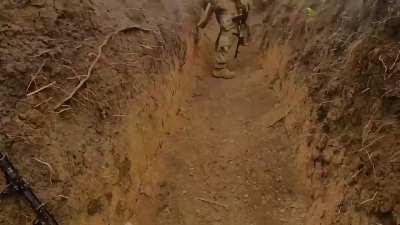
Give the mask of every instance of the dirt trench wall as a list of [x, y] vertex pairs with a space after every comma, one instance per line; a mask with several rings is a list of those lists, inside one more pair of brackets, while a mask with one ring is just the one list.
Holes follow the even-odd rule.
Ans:
[[257, 7], [263, 9], [260, 13], [264, 15], [263, 28], [257, 30], [260, 34], [259, 45], [263, 55], [264, 67], [274, 89], [281, 94], [286, 104], [283, 123], [297, 142], [300, 169], [307, 184], [311, 203], [306, 224], [400, 224], [399, 167], [398, 163], [399, 99], [399, 45], [399, 3], [395, 1], [328, 1], [256, 1]]
[[[162, 164], [157, 162], [157, 153], [163, 149], [162, 136], [174, 129], [174, 118], [181, 113], [180, 104], [190, 92], [193, 78], [185, 72], [192, 63], [189, 39], [190, 27], [183, 23], [185, 15], [182, 9], [186, 5], [178, 5], [176, 1], [53, 1], [40, 1], [1, 1], [0, 6], [0, 127], [1, 138], [6, 144], [6, 152], [61, 224], [152, 224], [149, 220], [156, 209], [143, 211], [152, 201], [142, 201], [155, 195], [162, 182], [155, 171], [162, 171]], [[29, 224], [35, 217], [25, 202], [17, 198], [10, 198], [0, 204], [0, 224]], [[89, 79], [77, 90], [79, 83], [86, 79], [89, 74]], [[73, 92], [72, 99], [64, 101]]]

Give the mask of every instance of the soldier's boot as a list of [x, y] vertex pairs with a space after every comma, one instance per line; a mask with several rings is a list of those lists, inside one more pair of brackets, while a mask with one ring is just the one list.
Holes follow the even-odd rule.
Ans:
[[240, 41], [240, 45], [245, 46], [249, 46], [249, 42], [248, 37], [241, 37], [241, 40], [238, 41]]
[[215, 69], [212, 74], [214, 76], [212, 77], [223, 79], [233, 79], [235, 77], [235, 73], [225, 68], [223, 69]]

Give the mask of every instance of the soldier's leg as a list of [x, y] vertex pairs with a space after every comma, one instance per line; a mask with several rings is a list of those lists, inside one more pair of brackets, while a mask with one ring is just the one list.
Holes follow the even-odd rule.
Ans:
[[240, 30], [239, 41], [241, 45], [246, 46], [249, 44], [250, 34], [249, 28], [246, 23], [245, 25], [244, 23], [244, 25], [240, 27]]
[[217, 68], [225, 68], [227, 63], [233, 57], [230, 55], [233, 45], [235, 34], [232, 30], [222, 30], [217, 50], [216, 67]]
[[234, 26], [230, 27], [227, 27], [230, 29], [224, 28], [222, 28], [216, 55], [216, 61], [214, 75], [215, 77], [228, 78], [233, 78], [233, 73], [227, 69], [227, 65], [229, 61], [233, 59], [233, 55], [232, 50], [234, 44], [236, 31]]

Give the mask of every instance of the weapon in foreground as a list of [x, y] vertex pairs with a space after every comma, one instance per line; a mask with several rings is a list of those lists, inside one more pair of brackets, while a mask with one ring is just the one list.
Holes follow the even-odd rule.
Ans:
[[58, 224], [52, 215], [46, 210], [45, 205], [38, 198], [33, 192], [31, 188], [27, 184], [19, 174], [18, 172], [9, 160], [7, 156], [0, 153], [0, 169], [4, 172], [7, 183], [7, 187], [4, 191], [0, 193], [0, 198], [3, 198], [12, 194], [17, 194], [22, 195], [36, 213], [38, 218], [34, 221], [34, 225], [58, 225]]

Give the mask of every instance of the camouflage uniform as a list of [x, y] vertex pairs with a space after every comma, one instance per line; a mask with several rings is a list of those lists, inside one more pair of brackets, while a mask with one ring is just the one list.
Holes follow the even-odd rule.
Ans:
[[232, 20], [239, 15], [238, 10], [241, 4], [248, 4], [242, 0], [210, 0], [209, 2], [212, 7], [212, 10], [206, 10], [205, 14], [202, 20], [198, 26], [202, 28], [206, 26], [208, 22], [210, 15], [210, 11], [214, 11], [218, 22], [220, 26], [220, 32], [219, 37], [216, 44], [216, 61], [214, 73], [213, 75], [216, 77], [227, 78], [233, 78], [233, 73], [227, 69], [227, 62], [233, 58], [232, 49], [237, 39], [238, 33], [238, 25]]
[[215, 12], [217, 20], [220, 25], [220, 33], [218, 42], [216, 50], [217, 52], [215, 69], [220, 70], [225, 69], [228, 62], [232, 56], [231, 51], [232, 48], [236, 39], [237, 31], [237, 24], [233, 22], [233, 18], [237, 16], [237, 12], [236, 3], [232, 0], [217, 0], [215, 7]]

